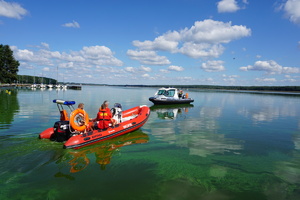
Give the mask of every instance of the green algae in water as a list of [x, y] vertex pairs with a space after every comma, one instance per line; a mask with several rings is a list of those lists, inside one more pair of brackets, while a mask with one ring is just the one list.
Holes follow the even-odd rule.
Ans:
[[[35, 92], [35, 96], [30, 93], [26, 97], [29, 101], [22, 101], [17, 112], [13, 111], [16, 115], [6, 130], [2, 130], [0, 158], [0, 181], [6, 181], [6, 185], [1, 185], [1, 199], [49, 199], [147, 199], [163, 200], [168, 199], [178, 200], [189, 199], [299, 199], [300, 192], [299, 151], [298, 102], [299, 98], [279, 98], [275, 96], [266, 99], [260, 95], [227, 95], [216, 93], [196, 92], [191, 95], [197, 98], [194, 107], [190, 108], [188, 113], [183, 113], [167, 121], [161, 118], [155, 113], [151, 113], [148, 122], [141, 129], [143, 133], [148, 133], [149, 139], [147, 143], [121, 146], [123, 141], [107, 142], [107, 145], [113, 144], [114, 150], [104, 149], [95, 151], [92, 147], [75, 150], [64, 150], [61, 143], [54, 143], [50, 141], [36, 139], [38, 132], [48, 126], [50, 108], [46, 106], [45, 102], [50, 102], [49, 97], [61, 97], [59, 92], [45, 93]], [[85, 95], [83, 99], [87, 105], [95, 105], [95, 99], [99, 99], [103, 96], [93, 97], [91, 102]], [[26, 112], [31, 109], [31, 101], [40, 107], [30, 114], [26, 117]], [[80, 98], [80, 94], [67, 91], [63, 97], [73, 97]], [[130, 93], [135, 89], [127, 90], [125, 95], [138, 96], [144, 91], [140, 90], [135, 93]], [[73, 162], [75, 167], [76, 172], [71, 172]], [[29, 106], [24, 112], [24, 104]], [[269, 106], [268, 101], [274, 102]], [[95, 88], [93, 95], [97, 95]], [[23, 112], [18, 115], [20, 109]]]
[[[282, 180], [274, 174], [274, 160], [281, 159], [288, 159], [287, 155], [279, 154], [280, 153], [270, 154], [268, 158], [262, 157], [257, 157], [230, 155], [217, 155], [205, 157], [192, 156], [188, 156], [188, 152], [177, 148], [167, 148], [169, 149], [158, 148], [160, 150], [150, 154], [145, 153], [143, 154], [137, 153], [126, 156], [126, 159], [143, 159], [147, 162], [151, 163], [155, 163], [154, 168], [150, 170], [155, 174], [155, 177], [160, 177], [159, 183], [162, 187], [158, 190], [164, 193], [165, 190], [170, 190], [169, 185], [172, 183], [179, 186], [183, 182], [191, 188], [198, 188], [200, 196], [221, 195], [220, 191], [228, 191], [225, 193], [238, 194], [246, 194], [251, 197], [256, 196], [260, 196], [262, 197], [257, 199], [263, 199], [267, 196], [271, 196], [272, 188], [276, 188], [280, 187], [285, 192], [284, 196], [289, 196], [294, 192], [297, 185], [286, 183], [282, 183]], [[149, 150], [145, 152], [151, 152]], [[261, 164], [256, 164], [256, 162]]]
[[0, 191], [0, 199], [4, 200], [9, 199], [11, 199], [10, 195], [12, 192], [12, 191], [16, 190], [22, 186], [20, 182], [21, 178], [25, 175], [23, 173], [9, 172], [5, 172], [1, 171], [0, 178], [0, 186], [1, 190]]

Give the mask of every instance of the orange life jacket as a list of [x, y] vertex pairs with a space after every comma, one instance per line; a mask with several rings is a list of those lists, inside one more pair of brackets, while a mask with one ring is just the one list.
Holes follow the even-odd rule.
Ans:
[[107, 109], [100, 109], [97, 115], [97, 121], [99, 121], [98, 124], [98, 128], [103, 129], [107, 128], [109, 127], [109, 123], [111, 122], [112, 115], [109, 108], [105, 108]]

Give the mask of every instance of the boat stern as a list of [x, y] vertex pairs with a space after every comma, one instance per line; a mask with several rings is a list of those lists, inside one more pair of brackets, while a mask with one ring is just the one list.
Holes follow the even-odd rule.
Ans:
[[54, 133], [54, 129], [55, 128], [52, 127], [48, 128], [41, 133], [39, 135], [39, 139], [50, 139], [51, 137]]

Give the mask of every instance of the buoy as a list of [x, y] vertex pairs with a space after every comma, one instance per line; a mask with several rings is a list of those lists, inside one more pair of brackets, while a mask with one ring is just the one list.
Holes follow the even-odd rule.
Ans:
[[[77, 109], [73, 111], [70, 115], [70, 124], [72, 128], [76, 130], [81, 132], [85, 130], [87, 127], [89, 121], [89, 117], [87, 113], [82, 109]], [[80, 120], [80, 122], [78, 122], [78, 119], [79, 117], [82, 121], [82, 124]]]

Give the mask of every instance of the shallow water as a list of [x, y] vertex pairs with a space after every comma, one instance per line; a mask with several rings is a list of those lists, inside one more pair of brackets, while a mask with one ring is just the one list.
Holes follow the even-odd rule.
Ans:
[[[192, 105], [170, 106], [154, 106], [148, 99], [159, 88], [147, 88], [83, 86], [82, 90], [11, 90], [10, 94], [0, 89], [0, 106], [1, 110], [0, 123], [0, 199], [127, 199], [179, 200], [200, 199], [300, 199], [300, 194], [300, 96], [292, 95], [239, 93], [196, 90], [183, 90], [196, 100]], [[38, 134], [45, 129], [52, 126], [59, 118], [56, 104], [52, 103], [53, 99], [75, 100], [77, 104], [83, 102], [90, 117], [96, 116], [97, 110], [104, 100], [110, 100], [110, 108], [115, 103], [121, 103], [124, 110], [139, 105], [148, 105], [151, 109], [151, 114], [147, 122], [141, 129], [125, 135], [77, 150], [63, 149], [61, 143], [38, 139]]]

